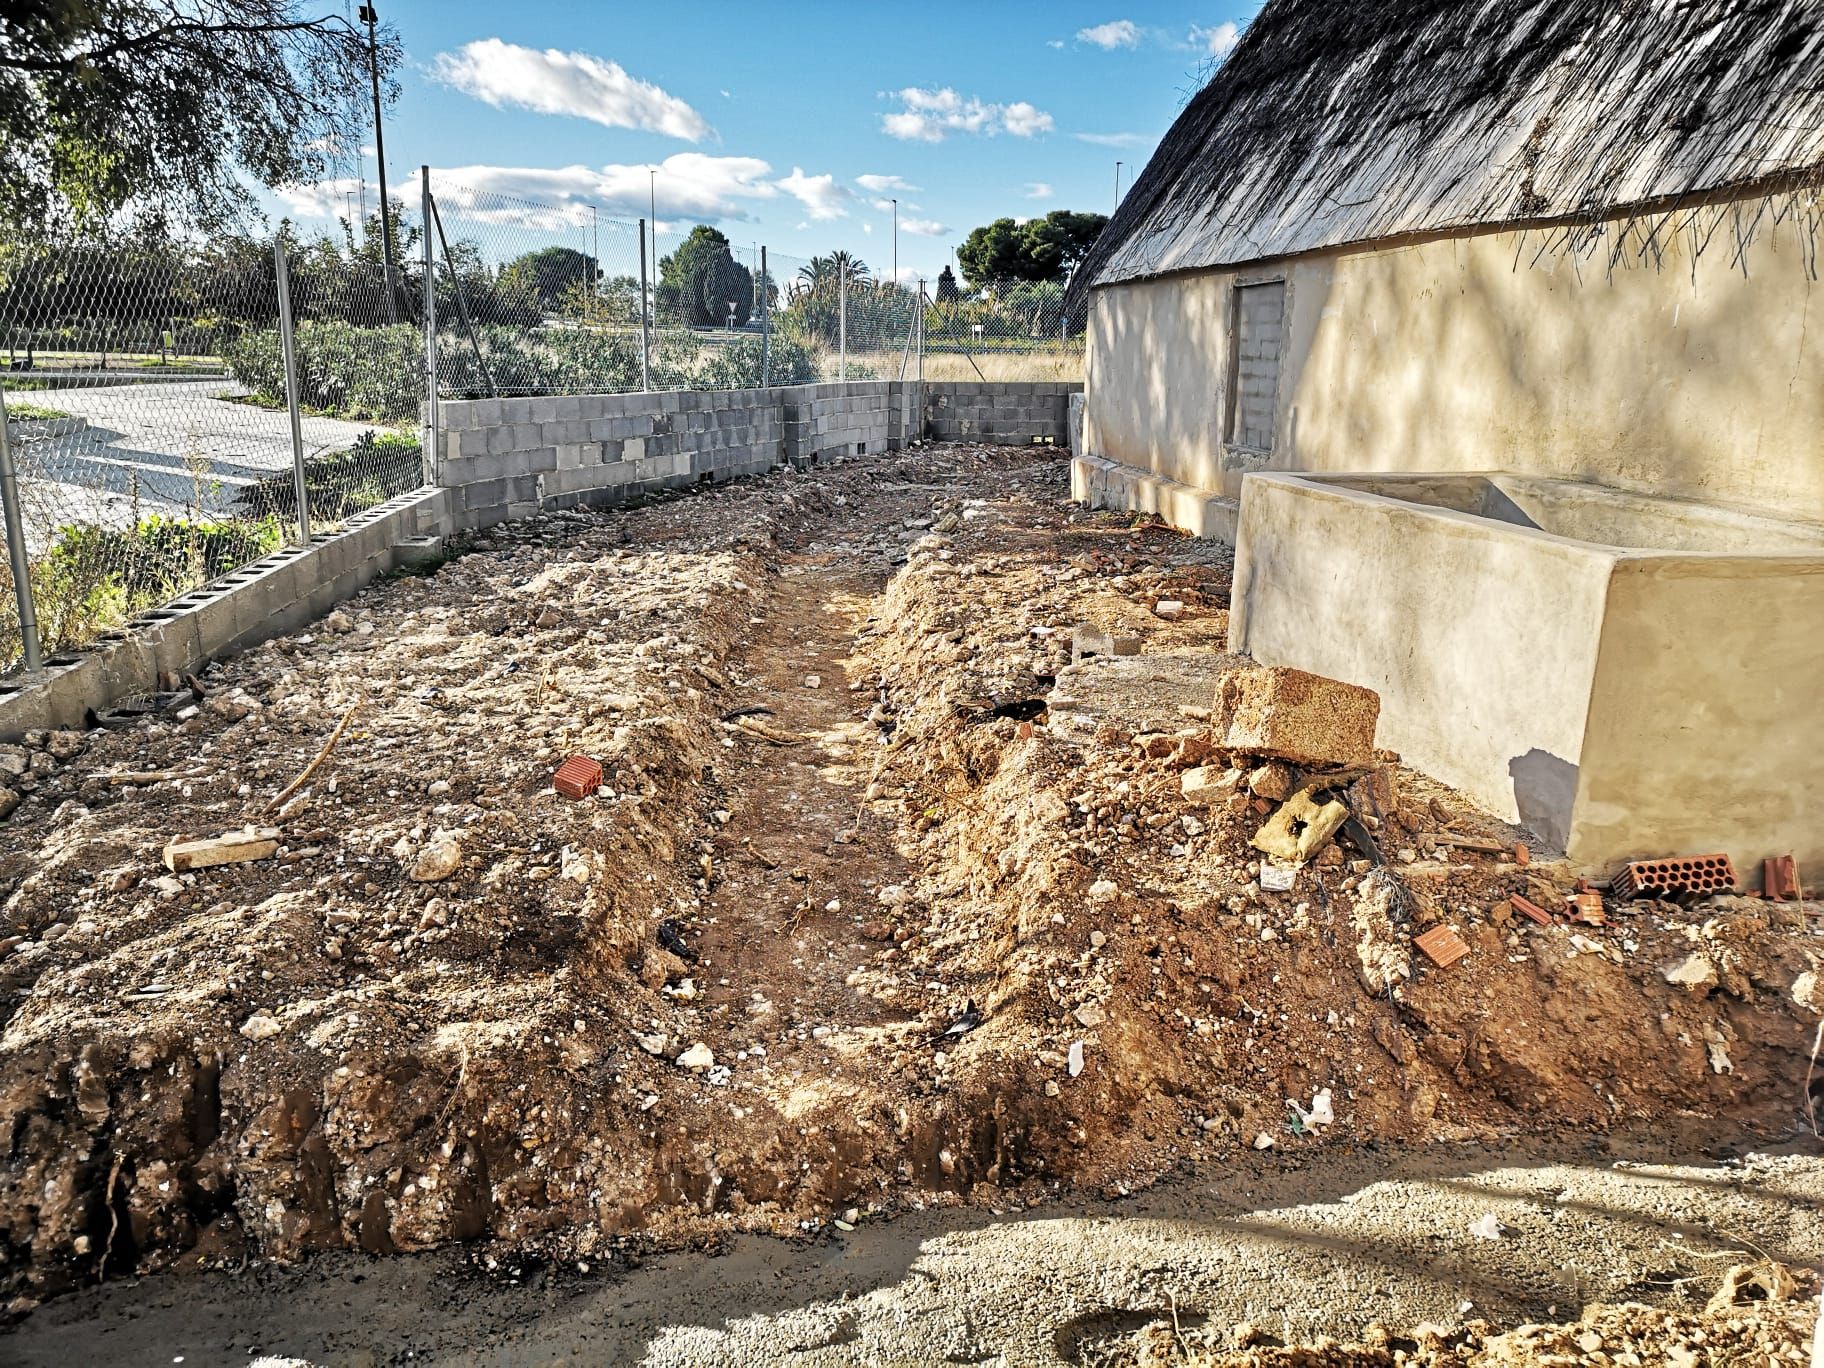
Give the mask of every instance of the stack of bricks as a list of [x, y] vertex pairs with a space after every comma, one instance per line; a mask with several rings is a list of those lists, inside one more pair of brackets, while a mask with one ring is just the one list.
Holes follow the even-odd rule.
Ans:
[[925, 434], [933, 439], [1021, 445], [1046, 444], [1067, 447], [1070, 439], [1070, 395], [1083, 392], [1080, 382], [936, 382], [925, 384]]

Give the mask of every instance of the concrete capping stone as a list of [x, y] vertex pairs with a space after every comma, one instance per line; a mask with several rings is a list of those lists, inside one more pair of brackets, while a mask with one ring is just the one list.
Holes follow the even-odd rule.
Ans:
[[1084, 455], [1074, 457], [1071, 466], [1071, 497], [1093, 508], [1156, 513], [1174, 527], [1234, 546], [1239, 523], [1239, 502], [1210, 491], [1197, 488], [1101, 457]]

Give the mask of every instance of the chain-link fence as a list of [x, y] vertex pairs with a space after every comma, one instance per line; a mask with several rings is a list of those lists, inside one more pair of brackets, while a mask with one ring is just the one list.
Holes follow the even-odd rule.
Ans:
[[22, 662], [23, 642], [12, 580], [16, 561], [23, 561], [44, 655], [82, 645], [133, 616], [299, 538], [307, 521], [319, 531], [422, 481], [418, 438], [383, 426], [401, 408], [415, 417], [418, 399], [361, 394], [370, 374], [362, 324], [385, 305], [364, 262], [329, 243], [285, 244], [293, 266], [300, 377], [308, 377], [295, 447], [281, 360], [279, 273], [272, 243], [239, 239], [215, 242], [97, 243], [0, 249], [0, 373], [21, 555], [0, 568], [0, 671]]
[[931, 298], [924, 343], [924, 377], [929, 380], [1040, 381], [1079, 381], [1083, 378], [1087, 317], [1085, 305], [1066, 311], [1064, 282], [991, 281], [975, 291], [940, 285]]

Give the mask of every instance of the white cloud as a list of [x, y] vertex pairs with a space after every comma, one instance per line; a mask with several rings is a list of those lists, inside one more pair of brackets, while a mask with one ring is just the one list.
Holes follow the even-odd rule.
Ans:
[[847, 187], [839, 186], [832, 174], [808, 176], [796, 165], [789, 175], [775, 182], [777, 186], [804, 204], [812, 220], [828, 220], [847, 216], [845, 202], [854, 199]]
[[358, 204], [351, 206], [349, 196], [359, 196], [362, 182], [355, 176], [329, 179], [312, 184], [279, 187], [275, 193], [285, 204], [290, 214], [303, 218], [333, 219], [345, 216], [359, 217]]
[[1028, 137], [1053, 130], [1054, 122], [1052, 116], [1027, 102], [1021, 101], [1007, 105], [1002, 114], [1002, 121], [1006, 131], [1015, 136]]
[[1073, 135], [1077, 140], [1095, 145], [1112, 148], [1128, 148], [1146, 143], [1150, 139], [1144, 134], [1123, 132], [1106, 134], [1098, 133], [1077, 133]]
[[882, 116], [882, 130], [900, 140], [940, 142], [951, 132], [992, 135], [1003, 132], [1026, 138], [1054, 129], [1053, 116], [1024, 101], [1007, 104], [988, 103], [974, 97], [963, 98], [952, 88], [929, 90], [910, 86], [895, 93], [904, 108]]
[[1024, 190], [1024, 197], [1031, 199], [1048, 199], [1054, 195], [1054, 189], [1049, 183], [1039, 182], [1026, 183]]
[[1064, 40], [1059, 39], [1054, 39], [1046, 41], [1046, 46], [1054, 50], [1062, 50], [1065, 46]]
[[1140, 30], [1132, 20], [1122, 19], [1080, 29], [1076, 35], [1077, 41], [1113, 51], [1118, 48], [1134, 48], [1139, 44]]
[[1225, 58], [1239, 42], [1240, 30], [1237, 24], [1231, 21], [1226, 21], [1211, 27], [1193, 25], [1190, 31], [1188, 42], [1190, 46], [1218, 59]]
[[[693, 152], [675, 154], [656, 164], [656, 181], [650, 177], [654, 164], [611, 164], [596, 168], [577, 164], [557, 169], [475, 165], [438, 170], [432, 183], [446, 218], [550, 230], [589, 223], [592, 205], [606, 218], [641, 219], [649, 214], [649, 186], [661, 227], [671, 221], [745, 220], [752, 217], [750, 203], [778, 199], [781, 190], [770, 178], [773, 168], [763, 159], [716, 156]], [[279, 192], [286, 201], [320, 217], [339, 214], [340, 181], [317, 186], [288, 188]], [[330, 203], [330, 209], [300, 207]]]
[[947, 226], [935, 220], [912, 218], [901, 218], [899, 225], [902, 230], [913, 235], [927, 237], [940, 237], [950, 232]]
[[917, 192], [920, 188], [907, 182], [899, 175], [865, 174], [856, 178], [856, 183], [865, 189], [877, 195], [885, 194], [890, 191]]
[[651, 83], [634, 78], [616, 63], [581, 52], [541, 51], [491, 38], [467, 43], [456, 53], [440, 53], [435, 60], [435, 75], [446, 84], [496, 107], [519, 107], [541, 113], [577, 116], [610, 127], [653, 131], [695, 143], [713, 134], [713, 128], [688, 104]]

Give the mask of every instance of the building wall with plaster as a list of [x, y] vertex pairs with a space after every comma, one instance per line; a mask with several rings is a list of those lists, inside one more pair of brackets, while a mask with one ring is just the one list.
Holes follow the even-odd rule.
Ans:
[[[1699, 254], [1686, 219], [1648, 218], [1633, 223], [1619, 260], [1609, 261], [1619, 224], [1587, 255], [1547, 250], [1542, 232], [1496, 232], [1317, 254], [1232, 271], [1206, 271], [1099, 288], [1092, 297], [1085, 408], [1085, 454], [1113, 462], [1130, 476], [1155, 477], [1232, 501], [1247, 470], [1459, 472], [1495, 470], [1587, 480], [1625, 488], [1756, 508], [1789, 518], [1824, 522], [1824, 295], [1814, 275], [1824, 254], [1814, 215], [1767, 222], [1788, 200], [1740, 205], [1742, 221], [1767, 212], [1745, 251], [1737, 252], [1735, 209], [1714, 209], [1692, 221], [1710, 240]], [[1232, 354], [1238, 286], [1283, 279], [1285, 312], [1270, 451], [1251, 450], [1234, 441], [1232, 397], [1244, 360]], [[1097, 502], [1121, 504], [1120, 479]], [[1639, 248], [1651, 236], [1658, 255], [1643, 260]]]

